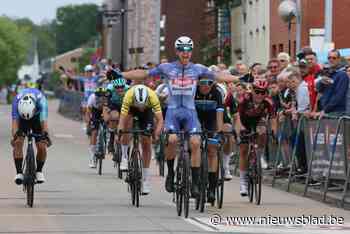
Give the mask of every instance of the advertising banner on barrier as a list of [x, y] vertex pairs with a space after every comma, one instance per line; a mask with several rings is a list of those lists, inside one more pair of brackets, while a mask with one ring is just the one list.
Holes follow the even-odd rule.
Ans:
[[[329, 166], [333, 147], [335, 147], [334, 159], [331, 172], [331, 178], [344, 177], [346, 172], [344, 154], [346, 152], [345, 147], [344, 136], [343, 132], [344, 128], [341, 127], [338, 135], [336, 145], [334, 145], [335, 140], [336, 136], [336, 131], [338, 124], [338, 119], [332, 119], [324, 118], [321, 120], [320, 127], [318, 133], [317, 132], [318, 120], [306, 120], [305, 129], [306, 150], [309, 159], [314, 149], [314, 153], [312, 165], [312, 175], [314, 178], [327, 176]], [[314, 142], [316, 133], [317, 133], [316, 142]], [[316, 146], [313, 144], [317, 144]]]

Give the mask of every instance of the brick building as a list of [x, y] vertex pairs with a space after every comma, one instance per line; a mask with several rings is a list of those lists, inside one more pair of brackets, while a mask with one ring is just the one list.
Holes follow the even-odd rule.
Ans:
[[201, 61], [200, 56], [199, 44], [201, 40], [206, 34], [206, 24], [209, 23], [205, 20], [206, 18], [207, 0], [198, 0], [194, 1], [184, 0], [162, 0], [161, 12], [165, 20], [164, 31], [164, 45], [165, 49], [164, 51], [166, 56], [170, 61], [176, 58], [174, 47], [174, 41], [179, 37], [185, 35], [191, 37], [194, 41], [193, 60], [198, 62]]
[[[332, 38], [336, 48], [350, 48], [349, 36], [350, 38], [350, 32], [347, 27], [350, 23], [350, 0], [333, 0], [333, 19]], [[310, 45], [310, 29], [319, 28], [324, 28], [324, 0], [301, 0], [302, 18], [301, 47]], [[270, 54], [273, 58], [281, 51], [288, 51], [288, 33], [287, 24], [282, 21], [278, 15], [277, 11], [280, 0], [270, 0]], [[292, 24], [291, 43], [291, 49], [293, 57], [295, 56], [296, 48], [295, 24]]]

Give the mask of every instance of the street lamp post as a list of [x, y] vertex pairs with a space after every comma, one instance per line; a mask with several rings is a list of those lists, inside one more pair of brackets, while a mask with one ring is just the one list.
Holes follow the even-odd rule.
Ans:
[[292, 0], [285, 0], [281, 2], [278, 8], [278, 12], [281, 18], [284, 22], [288, 23], [288, 52], [290, 56], [291, 54], [291, 29], [292, 21], [297, 15], [298, 17], [298, 9], [296, 2]]

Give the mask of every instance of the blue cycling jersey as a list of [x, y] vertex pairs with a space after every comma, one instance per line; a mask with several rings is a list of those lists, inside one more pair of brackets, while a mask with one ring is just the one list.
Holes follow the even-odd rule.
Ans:
[[36, 111], [34, 116], [40, 115], [40, 121], [46, 121], [48, 118], [48, 105], [46, 97], [45, 97], [41, 91], [35, 88], [27, 88], [22, 90], [21, 91], [21, 92], [17, 94], [12, 103], [12, 119], [15, 120], [19, 120], [20, 116], [18, 110], [18, 103], [21, 98], [25, 95], [30, 94], [34, 96], [36, 101]]
[[205, 77], [209, 79], [214, 79], [215, 77], [214, 73], [204, 66], [200, 64], [196, 64], [190, 63], [186, 65], [183, 65], [178, 61], [171, 63], [167, 63], [161, 64], [154, 68], [148, 71], [148, 76], [161, 76], [165, 81], [169, 89], [169, 96], [168, 109], [184, 108], [188, 109], [195, 110], [195, 105], [194, 98], [196, 93], [197, 83], [199, 77]]
[[93, 77], [88, 78], [86, 77], [81, 77], [79, 79], [78, 77], [79, 81], [83, 82], [84, 90], [84, 102], [87, 102], [90, 95], [93, 94], [98, 85], [99, 76], [95, 76]]

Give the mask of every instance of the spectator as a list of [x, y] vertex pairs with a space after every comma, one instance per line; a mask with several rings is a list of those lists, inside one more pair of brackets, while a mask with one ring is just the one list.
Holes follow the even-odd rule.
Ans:
[[327, 69], [321, 81], [317, 83], [317, 86], [322, 95], [320, 99], [321, 114], [326, 113], [330, 113], [341, 114], [346, 111], [346, 97], [348, 89], [349, 83], [349, 79], [344, 69], [340, 64], [341, 56], [338, 50], [331, 50], [328, 54], [328, 59], [330, 67], [329, 70]]
[[303, 59], [298, 62], [298, 65], [300, 73], [300, 74], [303, 79], [307, 84], [309, 96], [310, 104], [310, 109], [313, 110], [315, 109], [316, 105], [316, 101], [317, 95], [315, 85], [315, 78], [313, 74], [311, 73], [310, 72], [311, 66], [309, 66], [307, 61], [304, 59]]
[[318, 64], [317, 61], [316, 53], [311, 50], [312, 51], [309, 51], [305, 52], [304, 56], [307, 63], [309, 67], [309, 73], [313, 75], [315, 77], [317, 77], [322, 69], [321, 65]]
[[[308, 89], [308, 85], [299, 72], [295, 71], [289, 73], [288, 77], [289, 85], [290, 89], [295, 93], [296, 97], [296, 105], [295, 110], [297, 113], [301, 113], [308, 112], [310, 109], [310, 99]], [[306, 64], [302, 66], [308, 67], [306, 65]]]
[[222, 63], [218, 63], [220, 64], [217, 64], [217, 66], [220, 72], [221, 71], [226, 71], [227, 69], [227, 68], [226, 64]]
[[249, 71], [247, 66], [245, 64], [241, 64], [239, 67], [239, 69], [237, 70], [239, 74], [240, 77], [243, 77], [248, 74]]
[[166, 63], [168, 63], [168, 59], [166, 57], [162, 57], [160, 61], [161, 64]]
[[[303, 79], [300, 73], [296, 71], [292, 71], [288, 76], [290, 87], [296, 96], [296, 102], [295, 106], [292, 111], [292, 120], [298, 120], [298, 113], [305, 113], [310, 111], [310, 100], [308, 90], [308, 85]], [[304, 132], [301, 128], [298, 136], [298, 145], [296, 145], [296, 150], [298, 162], [298, 173], [303, 174], [307, 172], [307, 163], [305, 145]], [[297, 134], [296, 133], [296, 128], [294, 128], [293, 135]]]
[[7, 104], [7, 99], [8, 91], [6, 87], [7, 86], [4, 86], [0, 85], [0, 104]]
[[278, 54], [277, 58], [280, 63], [280, 70], [282, 71], [288, 67], [290, 66], [290, 57], [288, 53], [282, 52]]
[[[346, 110], [346, 114], [349, 115], [350, 115], [350, 84], [347, 92], [347, 99]], [[346, 68], [346, 72], [348, 76], [349, 80], [350, 78], [350, 67], [349, 64]]]
[[279, 60], [275, 59], [271, 59], [268, 63], [268, 68], [267, 66], [269, 73], [268, 81], [270, 82], [272, 80], [276, 80], [278, 75], [279, 75], [281, 70], [281, 66]]
[[350, 66], [349, 64], [346, 68], [346, 72], [349, 77], [350, 77]]

